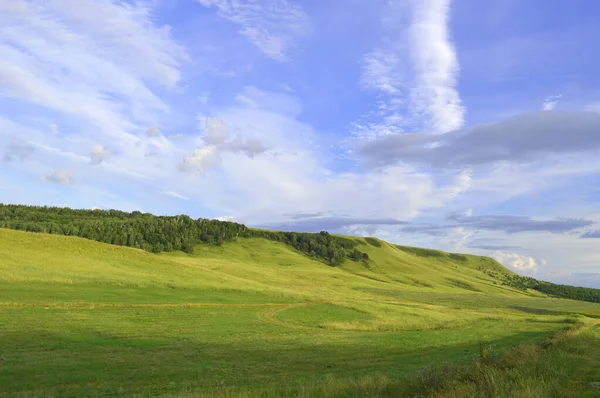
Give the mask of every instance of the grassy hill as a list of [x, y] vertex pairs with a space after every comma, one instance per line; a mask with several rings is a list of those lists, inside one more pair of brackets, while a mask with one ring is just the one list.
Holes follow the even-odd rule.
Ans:
[[198, 244], [190, 254], [177, 251], [159, 254], [72, 237], [0, 229], [0, 396], [122, 395], [219, 396], [272, 394], [279, 397], [285, 387], [291, 395], [315, 396], [303, 389], [307, 386], [346, 386], [359, 380], [400, 380], [435, 362], [471, 363], [477, 356], [481, 340], [495, 355], [516, 345], [536, 341], [568, 324], [591, 323], [600, 316], [599, 304], [549, 298], [536, 291], [525, 291], [501, 284], [498, 274], [512, 274], [493, 259], [396, 246], [371, 238], [352, 238], [361, 252], [368, 254], [369, 261], [344, 261], [334, 268], [283, 243], [262, 238], [246, 238], [218, 245]]

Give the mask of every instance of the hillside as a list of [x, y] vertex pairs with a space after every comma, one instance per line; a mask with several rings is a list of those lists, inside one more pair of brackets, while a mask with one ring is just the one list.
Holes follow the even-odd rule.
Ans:
[[[392, 246], [414, 257], [404, 258], [387, 252], [382, 258], [381, 252], [376, 252], [377, 261], [373, 261], [367, 248], [371, 246], [380, 248], [384, 244], [376, 238], [357, 238], [332, 235], [325, 231], [317, 233], [300, 233], [254, 229], [238, 223], [204, 219], [195, 220], [185, 215], [171, 216], [155, 216], [148, 213], [134, 212], [130, 213], [114, 210], [93, 210], [0, 204], [0, 228], [4, 228], [57, 235], [75, 236], [106, 243], [137, 248], [154, 253], [182, 251], [189, 254], [196, 253], [195, 246], [199, 244], [219, 246], [226, 242], [236, 242], [241, 239], [258, 238], [284, 243], [307, 256], [330, 266], [348, 265], [348, 259], [356, 263], [353, 268], [373, 270], [374, 265], [392, 264], [397, 268], [399, 264], [412, 264], [415, 257], [425, 260], [427, 269], [433, 266], [435, 270], [442, 264], [442, 275], [446, 268], [460, 266], [479, 271], [493, 278], [492, 284], [513, 287], [527, 293], [535, 291], [551, 296], [600, 303], [600, 289], [595, 289], [552, 284], [512, 273], [492, 259], [455, 253], [446, 253], [434, 250], [396, 245]], [[445, 282], [460, 288], [480, 291], [459, 279], [445, 278]], [[409, 279], [395, 281], [411, 285], [410, 275], [420, 267], [417, 263], [412, 269], [406, 268], [401, 273], [409, 275]], [[411, 280], [427, 288], [428, 281]]]
[[[396, 245], [372, 238], [255, 230], [233, 223], [110, 211], [106, 212], [1, 205], [0, 225], [20, 230], [0, 229], [0, 395], [82, 395], [253, 396], [299, 396], [295, 388], [323, 391], [323, 383], [331, 383], [335, 391], [361, 379], [374, 388], [400, 388], [397, 381], [414, 374], [425, 365], [447, 361], [458, 364], [472, 362], [483, 344], [496, 355], [522, 343], [531, 344], [567, 325], [593, 325], [600, 316], [600, 304], [552, 298], [535, 289], [525, 280], [490, 258]], [[570, 294], [595, 292], [585, 290], [557, 290]]]
[[442, 253], [429, 257], [379, 240], [354, 238], [361, 251], [369, 255], [368, 262], [347, 260], [337, 267], [326, 266], [319, 258], [311, 258], [284, 243], [262, 238], [244, 238], [218, 246], [199, 243], [189, 255], [180, 251], [155, 254], [141, 250], [96, 242], [82, 238], [0, 229], [0, 350], [1, 356], [0, 391], [12, 395], [34, 390], [39, 395], [65, 395], [93, 391], [97, 394], [179, 394], [186, 391], [221, 391], [225, 388], [271, 389], [283, 385], [302, 385], [330, 378], [341, 379], [372, 375], [403, 378], [425, 365], [447, 359], [470, 360], [482, 339], [499, 351], [539, 337], [563, 325], [600, 317], [600, 305], [569, 300], [549, 299], [534, 291], [527, 292], [504, 285], [481, 269], [510, 273], [491, 259]]

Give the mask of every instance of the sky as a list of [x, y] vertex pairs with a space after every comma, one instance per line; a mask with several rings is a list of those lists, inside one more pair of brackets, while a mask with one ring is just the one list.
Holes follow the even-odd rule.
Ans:
[[280, 0], [0, 0], [0, 203], [110, 209], [231, 220], [258, 227], [375, 236], [396, 243], [491, 256], [518, 273], [554, 282], [600, 288], [600, 65], [597, 44], [600, 37], [600, 3], [592, 0], [388, 0], [302, 1]]

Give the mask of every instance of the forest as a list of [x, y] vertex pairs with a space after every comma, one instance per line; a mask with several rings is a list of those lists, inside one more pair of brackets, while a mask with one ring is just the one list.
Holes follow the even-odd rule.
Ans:
[[303, 233], [256, 230], [239, 223], [205, 219], [193, 219], [187, 215], [169, 216], [157, 216], [136, 211], [130, 213], [116, 210], [91, 210], [41, 206], [10, 205], [0, 204], [0, 228], [80, 237], [106, 243], [137, 248], [155, 253], [180, 250], [192, 254], [196, 245], [200, 243], [219, 245], [240, 238], [260, 237], [284, 243], [309, 256], [317, 258], [332, 266], [338, 265], [347, 258], [357, 261], [368, 261], [368, 255], [355, 249], [357, 243], [350, 239], [334, 236], [324, 231], [317, 233]]
[[596, 289], [583, 287], [579, 287], [552, 283], [538, 280], [530, 277], [521, 276], [516, 274], [514, 275], [504, 275], [504, 284], [523, 290], [532, 289], [544, 293], [553, 297], [600, 303], [600, 289]]

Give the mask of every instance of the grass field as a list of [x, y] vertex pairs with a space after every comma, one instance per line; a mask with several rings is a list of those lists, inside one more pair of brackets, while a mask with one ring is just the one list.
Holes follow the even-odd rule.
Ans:
[[[370, 254], [368, 263], [346, 261], [341, 267], [329, 267], [276, 242], [259, 239], [245, 239], [219, 246], [198, 246], [194, 254], [174, 253], [156, 254], [69, 237], [0, 230], [0, 396], [143, 396], [250, 395], [318, 395], [316, 391], [329, 391], [331, 396], [360, 394], [365, 383], [378, 387], [368, 394], [398, 396], [398, 381], [420, 374], [424, 366], [450, 361], [455, 366], [468, 366], [478, 358], [480, 340], [490, 347], [492, 357], [517, 345], [535, 342], [567, 325], [586, 324], [590, 331], [569, 344], [580, 348], [583, 341], [598, 352], [598, 333], [593, 324], [600, 316], [599, 304], [543, 297], [537, 292], [524, 292], [502, 285], [478, 267], [510, 273], [492, 259], [407, 248], [372, 239], [356, 238], [361, 250]], [[600, 376], [588, 370], [600, 366], [594, 361], [578, 371], [575, 364], [568, 373], [570, 391], [593, 394], [590, 382]], [[472, 385], [454, 386], [468, 392]]]

